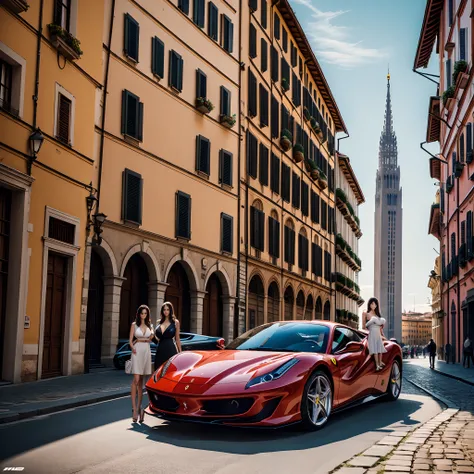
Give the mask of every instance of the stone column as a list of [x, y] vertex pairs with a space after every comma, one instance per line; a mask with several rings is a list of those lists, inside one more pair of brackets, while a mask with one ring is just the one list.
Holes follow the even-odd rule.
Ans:
[[222, 336], [227, 344], [233, 340], [234, 314], [236, 298], [232, 296], [222, 296], [223, 308], [223, 332]]
[[268, 295], [266, 294], [264, 294], [264, 324], [268, 322]]
[[120, 310], [121, 288], [125, 278], [113, 276], [111, 277], [104, 277], [104, 302], [102, 340], [102, 355], [103, 359], [112, 358], [115, 354], [118, 341], [119, 331]]
[[191, 317], [190, 330], [195, 333], [202, 334], [203, 322], [203, 303], [206, 292], [195, 290], [190, 292], [191, 294]]
[[160, 318], [160, 314], [161, 308], [164, 302], [166, 290], [169, 284], [156, 281], [148, 283], [148, 296], [149, 306], [151, 314], [151, 321], [154, 327], [156, 326], [157, 322]]

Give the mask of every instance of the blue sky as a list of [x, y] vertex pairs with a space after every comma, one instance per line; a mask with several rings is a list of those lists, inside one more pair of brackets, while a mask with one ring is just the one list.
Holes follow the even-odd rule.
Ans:
[[[439, 250], [439, 242], [428, 233], [429, 210], [438, 189], [429, 175], [428, 155], [420, 149], [420, 142], [425, 141], [429, 95], [436, 95], [436, 85], [412, 72], [413, 63], [426, 4], [425, 0], [306, 0], [290, 0], [322, 67], [350, 134], [350, 138], [340, 141], [340, 151], [348, 155], [365, 195], [366, 203], [358, 207], [363, 235], [359, 242], [359, 254], [364, 268], [358, 277], [362, 295], [367, 302], [373, 291], [373, 252], [375, 175], [378, 164], [378, 145], [384, 118], [387, 67], [390, 63], [393, 120], [398, 142], [398, 160], [401, 170], [401, 183], [403, 190], [403, 295], [402, 308], [406, 310], [429, 311], [430, 290], [427, 286], [428, 276], [437, 254], [433, 248]], [[433, 54], [428, 71], [437, 75], [437, 56]], [[433, 145], [428, 147], [434, 154], [440, 150]]]

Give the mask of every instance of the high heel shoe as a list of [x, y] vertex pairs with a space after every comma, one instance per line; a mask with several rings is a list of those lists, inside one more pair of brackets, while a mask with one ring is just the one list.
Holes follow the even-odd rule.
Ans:
[[135, 412], [132, 408], [132, 421], [135, 423], [137, 423], [137, 417], [133, 415], [135, 415]]
[[142, 423], [143, 423], [145, 415], [145, 410], [142, 408], [140, 411], [140, 417], [139, 422]]

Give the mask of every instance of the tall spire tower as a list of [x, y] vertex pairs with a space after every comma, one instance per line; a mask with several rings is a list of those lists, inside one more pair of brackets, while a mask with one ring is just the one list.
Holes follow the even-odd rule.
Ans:
[[393, 126], [393, 114], [392, 116], [390, 73], [387, 73], [387, 88], [384, 124], [379, 143], [379, 163], [376, 176], [375, 215], [375, 232], [374, 247], [375, 253], [374, 264], [374, 294], [379, 300], [381, 314], [387, 321], [384, 331], [386, 336], [390, 338], [394, 337], [401, 343], [402, 281], [402, 192], [400, 185], [400, 170], [398, 163], [397, 139]]

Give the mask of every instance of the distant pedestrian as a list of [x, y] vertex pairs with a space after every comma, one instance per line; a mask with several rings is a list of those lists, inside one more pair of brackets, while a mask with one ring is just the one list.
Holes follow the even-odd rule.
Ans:
[[466, 361], [467, 363], [467, 368], [470, 368], [470, 361], [472, 360], [474, 366], [473, 348], [472, 343], [469, 337], [466, 337], [465, 342], [464, 340], [463, 361], [463, 367], [466, 367]]
[[449, 364], [451, 356], [451, 347], [452, 347], [450, 343], [448, 342], [445, 346], [445, 359], [447, 364]]
[[363, 314], [364, 318], [369, 319], [366, 324], [366, 328], [369, 330], [368, 341], [369, 354], [373, 355], [374, 357], [377, 372], [381, 370], [387, 365], [382, 361], [382, 354], [387, 352], [382, 339], [383, 334], [383, 330], [386, 320], [380, 316], [379, 305], [377, 298], [370, 298], [368, 304], [368, 312]]
[[132, 420], [136, 423], [139, 415], [141, 424], [144, 419], [144, 411], [141, 406], [143, 394], [143, 386], [144, 376], [148, 376], [152, 375], [151, 354], [150, 343], [154, 336], [153, 328], [150, 319], [150, 310], [147, 305], [142, 305], [137, 309], [136, 317], [130, 328], [129, 343], [132, 350], [131, 359], [131, 374], [133, 374], [133, 379], [131, 387], [132, 409], [133, 413]]
[[412, 359], [415, 357], [415, 348], [416, 347], [412, 346], [410, 351], [410, 355]]
[[426, 348], [429, 354], [429, 358], [430, 366], [431, 369], [434, 369], [435, 361], [436, 354], [437, 348], [436, 344], [433, 339], [430, 339], [430, 341]]

